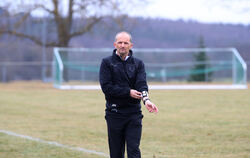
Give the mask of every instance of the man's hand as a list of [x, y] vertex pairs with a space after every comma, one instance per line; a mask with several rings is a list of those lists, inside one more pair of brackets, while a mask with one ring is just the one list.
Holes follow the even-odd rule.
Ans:
[[138, 90], [131, 89], [130, 92], [130, 96], [133, 98], [137, 99], [141, 99], [142, 98], [141, 94], [142, 96], [141, 92], [137, 91]]
[[148, 111], [152, 113], [154, 112], [155, 113], [159, 112], [158, 111], [158, 109], [154, 103], [153, 103], [149, 100], [148, 99], [145, 103], [145, 105]]

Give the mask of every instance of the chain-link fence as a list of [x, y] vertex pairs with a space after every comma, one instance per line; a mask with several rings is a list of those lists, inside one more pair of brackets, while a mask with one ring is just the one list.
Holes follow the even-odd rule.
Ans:
[[52, 62], [0, 62], [0, 81], [3, 82], [7, 82], [19, 80], [41, 80], [45, 82], [51, 82], [52, 80]]
[[[53, 62], [51, 61], [47, 62], [0, 62], [0, 82], [20, 81], [21, 80], [27, 81], [32, 80], [40, 80], [44, 82], [52, 82], [53, 78], [52, 75]], [[247, 80], [250, 81], [250, 61], [246, 61], [247, 65]]]

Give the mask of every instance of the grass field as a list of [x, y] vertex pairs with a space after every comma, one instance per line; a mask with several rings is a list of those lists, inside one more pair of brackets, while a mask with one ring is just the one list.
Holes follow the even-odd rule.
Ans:
[[[154, 90], [150, 91], [151, 98], [158, 106], [160, 111], [157, 115], [148, 113], [143, 106], [144, 119], [143, 120], [143, 132], [141, 144], [142, 158], [250, 158], [250, 89], [246, 90]], [[44, 140], [49, 141], [55, 141], [59, 143], [74, 147], [79, 147], [94, 150], [108, 154], [106, 123], [104, 117], [104, 97], [101, 91], [91, 90], [65, 90], [65, 91], [54, 89], [51, 84], [46, 84], [38, 82], [18, 82], [16, 83], [0, 84], [0, 130], [6, 130]], [[0, 133], [0, 158], [102, 158], [100, 156], [58, 147], [28, 140], [21, 138]]]

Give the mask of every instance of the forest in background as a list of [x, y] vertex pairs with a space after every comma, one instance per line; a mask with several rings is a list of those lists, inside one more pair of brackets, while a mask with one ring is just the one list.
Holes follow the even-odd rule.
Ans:
[[[250, 61], [250, 26], [226, 24], [209, 24], [192, 21], [187, 21], [179, 20], [175, 21], [166, 19], [148, 19], [137, 17], [129, 17], [125, 16], [121, 18], [118, 24], [117, 19], [110, 17], [106, 17], [96, 25], [87, 33], [82, 36], [76, 37], [70, 41], [70, 47], [101, 48], [113, 48], [114, 35], [119, 31], [124, 30], [131, 32], [133, 38], [134, 48], [194, 48], [199, 47], [199, 39], [202, 37], [204, 41], [204, 45], [207, 47], [218, 48], [233, 47], [237, 48], [240, 53], [246, 61]], [[0, 61], [41, 61], [42, 51], [41, 46], [36, 45], [35, 43], [29, 40], [9, 35], [2, 35], [0, 38]], [[42, 20], [32, 18], [24, 31], [29, 31], [33, 34], [35, 34], [42, 39], [41, 29], [42, 25]], [[53, 32], [54, 24], [48, 20], [48, 24], [46, 28], [47, 33], [46, 40], [50, 40], [50, 38], [57, 38]], [[51, 48], [47, 48], [46, 51], [47, 56], [47, 61], [51, 61], [53, 52]], [[75, 20], [75, 27], [79, 21]]]
[[[249, 68], [250, 62], [250, 26], [226, 24], [216, 24], [200, 23], [195, 21], [191, 21], [160, 19], [122, 16], [118, 18], [110, 17], [105, 17], [88, 32], [81, 36], [71, 39], [69, 43], [69, 47], [102, 48], [111, 48], [112, 52], [115, 34], [120, 31], [123, 30], [130, 32], [133, 38], [134, 48], [198, 48], [200, 45], [200, 39], [202, 38], [205, 47], [216, 48], [225, 48], [232, 47], [236, 48], [247, 63]], [[5, 34], [0, 35], [0, 77], [2, 81], [15, 80], [25, 80], [46, 78], [43, 76], [51, 77], [51, 67], [50, 67], [53, 56], [53, 47], [43, 48], [32, 41], [27, 39]], [[19, 31], [33, 35], [40, 39], [44, 38], [49, 41], [57, 38], [55, 23], [50, 19], [45, 19], [46, 23], [46, 34], [42, 34], [44, 27], [44, 19], [29, 17], [25, 24]], [[41, 65], [28, 66], [3, 66], [2, 62], [36, 62], [47, 63], [47, 67], [41, 69]], [[75, 18], [72, 29], [79, 27], [79, 23], [84, 23], [81, 21]], [[11, 23], [15, 23], [14, 18]], [[248, 67], [248, 77], [250, 72]]]

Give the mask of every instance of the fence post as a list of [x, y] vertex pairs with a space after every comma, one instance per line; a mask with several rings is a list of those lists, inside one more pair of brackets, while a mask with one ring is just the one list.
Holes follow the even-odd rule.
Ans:
[[46, 28], [47, 26], [46, 17], [43, 17], [42, 32], [42, 81], [45, 82], [46, 82], [47, 78], [46, 74], [47, 68], [46, 61], [47, 61], [46, 57], [47, 58], [45, 45], [46, 43], [46, 37], [47, 39], [46, 32], [47, 32]]
[[2, 82], [5, 82], [3, 83], [7, 82], [7, 76], [6, 78], [7, 69], [6, 71], [7, 67], [7, 66], [8, 65], [4, 64], [2, 66]]

